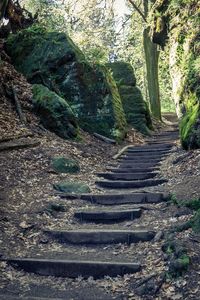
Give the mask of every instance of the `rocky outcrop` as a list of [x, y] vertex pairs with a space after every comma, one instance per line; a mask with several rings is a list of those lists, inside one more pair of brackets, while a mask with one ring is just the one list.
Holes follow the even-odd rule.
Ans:
[[33, 93], [33, 102], [35, 111], [39, 115], [42, 125], [49, 130], [55, 132], [59, 136], [67, 139], [76, 137], [78, 133], [78, 126], [76, 118], [67, 102], [62, 98], [55, 93], [51, 91], [46, 87], [42, 86], [44, 85], [35, 84], [32, 89]]
[[182, 0], [177, 1], [171, 0], [157, 0], [152, 14], [154, 18], [153, 25], [153, 41], [163, 46], [164, 46], [168, 43], [170, 50], [170, 59], [169, 63], [173, 89], [173, 98], [175, 102], [177, 114], [180, 119], [180, 129], [182, 145], [185, 149], [200, 148], [200, 91], [199, 87], [200, 77], [200, 45], [199, 22], [199, 3], [195, 0], [188, 1]]
[[152, 128], [152, 124], [149, 110], [148, 105], [144, 100], [142, 94], [140, 90], [136, 85], [136, 78], [134, 74], [134, 70], [130, 64], [125, 62], [120, 61], [118, 62], [111, 63], [107, 65], [111, 70], [114, 78], [117, 84], [118, 89], [121, 97], [122, 103], [126, 117], [127, 123], [135, 128], [141, 132], [145, 134], [149, 134]]
[[26, 76], [30, 83], [43, 85], [66, 100], [77, 117], [80, 127], [90, 132], [96, 132], [109, 137], [120, 139], [125, 136], [126, 128], [126, 121], [117, 87], [109, 71], [104, 67], [97, 65], [94, 66], [89, 64], [80, 50], [66, 34], [57, 32], [48, 32], [44, 29], [37, 26], [34, 26], [9, 37], [7, 43], [7, 51], [12, 58], [16, 68]]

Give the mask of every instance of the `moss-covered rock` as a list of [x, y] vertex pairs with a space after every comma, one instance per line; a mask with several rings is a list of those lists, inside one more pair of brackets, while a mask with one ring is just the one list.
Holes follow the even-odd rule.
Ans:
[[85, 184], [80, 183], [82, 182], [60, 182], [62, 183], [54, 184], [54, 187], [57, 191], [66, 193], [71, 194], [81, 194], [90, 193], [90, 188]]
[[[200, 37], [199, 33], [200, 19], [200, 14], [197, 0], [157, 0], [154, 6], [152, 14], [153, 18], [153, 40], [162, 46], [168, 43], [170, 50], [170, 62], [169, 62], [173, 88], [173, 98], [175, 102], [177, 114], [180, 119], [180, 129], [182, 145], [186, 149], [200, 148], [200, 90], [199, 86], [200, 78], [200, 60], [199, 56], [200, 50]], [[161, 19], [163, 26], [157, 26]]]
[[51, 91], [46, 87], [42, 86], [44, 85], [35, 84], [32, 89], [33, 93], [33, 102], [36, 113], [40, 116], [40, 120], [44, 127], [54, 132], [59, 136], [63, 138], [75, 138], [78, 133], [78, 127], [76, 118], [67, 102], [62, 98], [55, 93]]
[[82, 128], [91, 132], [96, 132], [112, 138], [121, 138], [125, 136], [126, 130], [126, 121], [119, 94], [112, 76], [105, 67], [97, 65], [90, 65], [86, 60], [83, 54], [80, 50], [66, 34], [57, 32], [49, 32], [44, 29], [34, 25], [33, 27], [23, 30], [15, 35], [10, 35], [7, 41], [7, 51], [14, 60], [15, 67], [27, 77], [31, 83], [38, 84], [42, 84], [46, 86], [51, 90], [55, 92], [67, 101], [78, 118], [79, 123]]
[[56, 172], [61, 173], [78, 173], [80, 171], [80, 167], [79, 164], [76, 160], [70, 159], [63, 157], [57, 157], [52, 160], [52, 167]]
[[119, 61], [121, 62], [115, 62], [106, 65], [111, 69], [114, 78], [117, 84], [118, 89], [122, 100], [122, 103], [126, 117], [127, 123], [129, 124], [141, 132], [145, 134], [149, 134], [152, 128], [152, 124], [149, 110], [148, 105], [144, 100], [140, 90], [136, 85], [136, 80], [132, 66], [128, 63]]

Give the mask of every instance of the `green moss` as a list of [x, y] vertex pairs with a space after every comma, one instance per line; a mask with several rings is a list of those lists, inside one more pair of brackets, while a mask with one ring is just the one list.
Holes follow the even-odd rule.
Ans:
[[162, 246], [162, 250], [168, 255], [169, 263], [169, 268], [167, 272], [167, 277], [171, 278], [175, 278], [181, 276], [188, 270], [190, 263], [190, 257], [188, 256], [186, 247], [178, 240], [172, 240], [167, 242]]
[[192, 228], [194, 232], [199, 234], [200, 232], [200, 208], [191, 219], [190, 222]]
[[[182, 144], [182, 146], [186, 149], [200, 148], [200, 127], [198, 126], [197, 125], [199, 121], [200, 117], [200, 110], [199, 103], [197, 103], [197, 104], [189, 106], [185, 115], [182, 119], [180, 123], [180, 132]], [[192, 100], [194, 96], [195, 95], [191, 95]]]
[[132, 86], [136, 86], [136, 79], [133, 68], [132, 67], [130, 64], [123, 61], [117, 61], [117, 62], [110, 64], [105, 65], [112, 70], [116, 83], [117, 81], [117, 85]]
[[[200, 111], [199, 107], [200, 103], [200, 89], [199, 85], [200, 79], [200, 61], [199, 57], [200, 49], [200, 36], [199, 31], [200, 21], [198, 5], [196, 0], [160, 0], [155, 3], [153, 14], [153, 35], [156, 36], [157, 24], [159, 22], [160, 18], [165, 19], [167, 29], [166, 43], [168, 36], [170, 36], [169, 43], [172, 55], [174, 59], [172, 67], [173, 68], [172, 72], [177, 72], [178, 77], [180, 77], [181, 83], [178, 83], [179, 91], [177, 88], [176, 76], [174, 76], [174, 93], [176, 100], [176, 104], [178, 107], [178, 111], [182, 112], [183, 116], [180, 125], [181, 138], [182, 144], [185, 149], [194, 149], [200, 147]], [[159, 15], [155, 12], [159, 10]], [[156, 42], [159, 44], [159, 38]], [[161, 37], [164, 37], [163, 32]]]
[[78, 173], [80, 171], [80, 167], [77, 161], [72, 159], [70, 159], [63, 157], [57, 157], [52, 160], [52, 166], [55, 171], [59, 173]]
[[66, 193], [71, 194], [81, 194], [90, 193], [90, 189], [87, 185], [83, 184], [80, 182], [60, 182], [62, 183], [54, 184], [54, 187], [57, 191]]
[[58, 135], [63, 138], [75, 138], [78, 134], [79, 130], [78, 129], [77, 121], [70, 107], [64, 99], [58, 96], [58, 95], [42, 85], [33, 85], [32, 89], [33, 93], [33, 100], [34, 108], [36, 112], [40, 117], [41, 122], [44, 127], [54, 132]]
[[81, 127], [90, 132], [96, 132], [112, 138], [120, 139], [124, 138], [126, 131], [126, 121], [121, 102], [118, 90], [111, 75], [105, 68], [99, 65], [92, 65], [87, 62], [84, 55], [81, 51], [66, 34], [58, 32], [49, 32], [42, 28], [36, 26], [19, 32], [15, 35], [10, 35], [7, 44], [7, 50], [10, 56], [14, 59], [15, 67], [27, 77], [31, 83], [42, 84], [44, 85], [67, 101], [75, 114]]
[[122, 62], [115, 62], [107, 65], [112, 72], [118, 88], [126, 118], [128, 124], [132, 126], [144, 134], [150, 134], [150, 129], [152, 129], [152, 124], [150, 114], [147, 103], [143, 99], [140, 89], [135, 86], [136, 82], [134, 73], [133, 69], [130, 64]]

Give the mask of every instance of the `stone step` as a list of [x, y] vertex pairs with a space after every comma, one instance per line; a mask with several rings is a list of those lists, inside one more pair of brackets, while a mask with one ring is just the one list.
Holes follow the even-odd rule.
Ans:
[[174, 146], [171, 144], [167, 144], [169, 143], [164, 144], [160, 143], [162, 144], [158, 144], [154, 145], [155, 144], [149, 145], [147, 144], [143, 146], [136, 146], [131, 148], [130, 146], [127, 150], [127, 151], [131, 151], [138, 150], [142, 151], [143, 150], [150, 150], [148, 151], [154, 150], [158, 151], [160, 150], [165, 151], [163, 150], [167, 151], [168, 149], [168, 151]]
[[82, 211], [78, 211], [74, 213], [74, 217], [77, 218], [82, 221], [88, 221], [105, 223], [111, 221], [118, 222], [126, 220], [133, 220], [140, 217], [142, 213], [142, 211], [139, 207], [138, 209], [134, 209], [120, 210], [114, 210], [110, 211], [106, 210], [102, 211], [87, 211], [89, 210]]
[[166, 201], [167, 201], [168, 195], [166, 195], [162, 193], [133, 193], [129, 194], [110, 194], [90, 195], [81, 195], [81, 199], [84, 200], [89, 201], [96, 204], [105, 205], [114, 205], [135, 204], [139, 204], [158, 203]]
[[160, 137], [158, 136], [170, 136], [179, 135], [179, 131], [177, 130], [173, 130], [175, 131], [165, 131], [160, 133], [156, 133], [152, 136]]
[[118, 161], [116, 162], [121, 163], [158, 163], [163, 159], [159, 158], [147, 158], [133, 157], [129, 157], [127, 158], [122, 158], [118, 159]]
[[174, 139], [170, 140], [169, 140], [165, 137], [161, 138], [157, 138], [151, 137], [153, 138], [149, 138], [145, 139], [145, 142], [148, 144], [153, 144], [151, 143], [160, 144], [169, 144], [174, 145], [175, 140]]
[[102, 177], [109, 180], [128, 180], [128, 181], [132, 180], [136, 180], [147, 179], [153, 178], [159, 173], [153, 172], [155, 173], [131, 173], [131, 172], [129, 173], [97, 173], [97, 176]]
[[119, 168], [115, 166], [116, 167], [107, 167], [106, 170], [111, 172], [114, 173], [148, 173], [148, 172], [150, 173], [156, 171], [160, 170], [159, 169], [158, 167], [154, 167], [150, 168], [151, 167], [145, 168], [137, 168], [125, 167]]
[[134, 147], [136, 148], [128, 148], [125, 153], [138, 153], [136, 152], [142, 153], [146, 153], [144, 154], [149, 153], [170, 153], [171, 149], [171, 147], [169, 147], [169, 146], [165, 148], [157, 147], [153, 147], [147, 146], [149, 147], [145, 146], [147, 147], [138, 148]]
[[139, 162], [125, 161], [123, 162], [122, 162], [118, 164], [112, 165], [112, 167], [117, 167], [117, 166], [121, 168], [133, 168], [131, 169], [135, 168], [138, 169], [142, 168], [140, 169], [147, 168], [152, 168], [156, 166], [158, 167], [159, 163], [157, 162], [143, 162], [145, 163]]
[[112, 244], [125, 243], [129, 244], [133, 243], [149, 241], [153, 239], [155, 235], [155, 231], [141, 230], [134, 231], [132, 230], [121, 230], [99, 229], [94, 229], [72, 230], [63, 230], [57, 229], [59, 230], [45, 230], [44, 233], [61, 243], [65, 243], [81, 245], [104, 244]]
[[134, 157], [147, 159], [162, 158], [163, 158], [167, 155], [171, 153], [168, 152], [164, 153], [146, 152], [136, 152], [134, 153], [122, 153], [124, 154], [119, 157], [122, 158], [127, 158], [131, 157], [130, 158]]
[[126, 181], [96, 181], [96, 184], [100, 187], [104, 188], [117, 189], [142, 188], [146, 187], [159, 185], [164, 183], [168, 181], [165, 179], [148, 179], [150, 180]]
[[46, 276], [65, 277], [76, 278], [80, 276], [84, 278], [94, 277], [95, 279], [102, 278], [105, 276], [115, 277], [119, 275], [120, 276], [127, 274], [131, 274], [137, 272], [141, 270], [141, 266], [139, 263], [125, 262], [115, 262], [93, 261], [71, 260], [57, 260], [53, 259], [31, 258], [12, 258], [5, 261], [13, 266], [24, 270], [26, 272], [34, 273], [38, 275]]
[[37, 297], [27, 296], [22, 297], [24, 296], [13, 296], [5, 294], [4, 295], [0, 294], [0, 300], [64, 300], [64, 298], [59, 298], [55, 297], [57, 298], [53, 297], [54, 298], [50, 297], [52, 298]]

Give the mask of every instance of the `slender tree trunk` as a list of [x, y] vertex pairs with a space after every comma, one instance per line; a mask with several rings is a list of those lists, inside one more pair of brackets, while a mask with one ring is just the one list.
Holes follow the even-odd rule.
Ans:
[[9, 0], [1, 0], [0, 7], [0, 23], [2, 19], [3, 19], [7, 5], [8, 5]]
[[[150, 105], [151, 112], [154, 117], [160, 120], [161, 120], [161, 106], [160, 101], [159, 82], [158, 69], [159, 55], [158, 46], [152, 42], [149, 34], [150, 28], [148, 27], [144, 29], [143, 36], [143, 44], [145, 56], [146, 66], [146, 70], [147, 80], [148, 90]], [[149, 1], [147, 0], [143, 0], [144, 11], [144, 15], [146, 19], [148, 17], [149, 9]]]
[[143, 34], [143, 43], [145, 55], [146, 67], [146, 71], [148, 90], [150, 104], [150, 108], [153, 116], [158, 119], [161, 120], [161, 111], [160, 98], [159, 87], [158, 68], [159, 52], [157, 48], [157, 45], [152, 42], [150, 37], [149, 34], [149, 28], [145, 28]]

